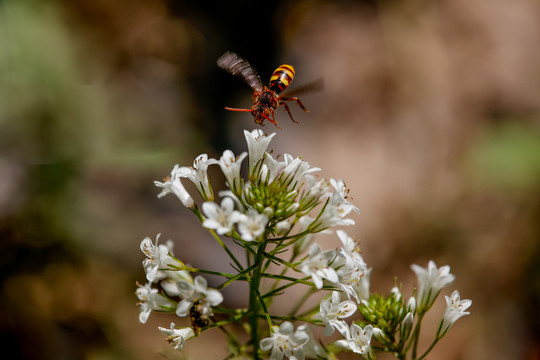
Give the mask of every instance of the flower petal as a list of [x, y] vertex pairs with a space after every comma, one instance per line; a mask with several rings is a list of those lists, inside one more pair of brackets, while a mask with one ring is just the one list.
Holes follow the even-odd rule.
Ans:
[[260, 341], [260, 346], [261, 350], [266, 351], [270, 350], [273, 346], [274, 342], [273, 338], [265, 338]]
[[182, 317], [187, 316], [193, 304], [191, 301], [184, 299], [178, 303], [176, 310], [176, 315]]
[[209, 289], [206, 294], [206, 298], [208, 302], [211, 306], [216, 306], [220, 304], [223, 300], [223, 295], [217, 290], [213, 289]]

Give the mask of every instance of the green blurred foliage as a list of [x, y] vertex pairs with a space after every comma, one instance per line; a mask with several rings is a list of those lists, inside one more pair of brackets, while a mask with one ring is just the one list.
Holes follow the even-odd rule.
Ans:
[[476, 140], [468, 155], [467, 166], [474, 181], [478, 182], [478, 186], [485, 187], [490, 187], [495, 190], [517, 192], [522, 196], [532, 192], [536, 192], [540, 184], [540, 129], [526, 124], [528, 122], [509, 119], [502, 124], [488, 129]]
[[[535, 316], [539, 304], [540, 208], [540, 82], [535, 75], [540, 67], [538, 45], [538, 6], [533, 1], [356, 1], [240, 2], [181, 1], [7, 0], [0, 2], [0, 321], [0, 344], [22, 359], [124, 359], [179, 358], [155, 329], [168, 321], [138, 325], [134, 282], [144, 280], [138, 242], [161, 231], [164, 238], [174, 238], [178, 256], [201, 267], [226, 266], [218, 250], [210, 247], [191, 216], [174, 198], [158, 201], [151, 181], [167, 175], [174, 164], [189, 165], [200, 152], [216, 158], [225, 147], [238, 153], [245, 150], [241, 129], [255, 127], [248, 114], [228, 114], [222, 107], [250, 104], [250, 87], [216, 68], [215, 61], [225, 50], [237, 51], [251, 61], [265, 80], [281, 61], [295, 65], [298, 85], [324, 76], [326, 90], [322, 94], [302, 99], [312, 113], [292, 112], [301, 125], [290, 124], [282, 112], [277, 115], [283, 130], [276, 137], [276, 153], [290, 152], [323, 169], [326, 177], [345, 178], [355, 203], [362, 209], [358, 222], [362, 248], [381, 292], [389, 290], [396, 274], [406, 283], [409, 263], [423, 264], [435, 257], [438, 265], [451, 264], [462, 297], [474, 299], [470, 315], [435, 356], [442, 359], [537, 358], [540, 351], [540, 325]], [[220, 334], [208, 332], [188, 345], [186, 358], [202, 358], [210, 343], [217, 350]], [[231, 292], [225, 300], [242, 304], [243, 298]], [[267, 124], [264, 131], [277, 131]]]

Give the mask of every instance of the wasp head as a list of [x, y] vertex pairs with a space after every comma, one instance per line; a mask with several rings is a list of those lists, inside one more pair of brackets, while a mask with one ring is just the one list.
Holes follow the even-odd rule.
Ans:
[[251, 112], [254, 118], [255, 123], [260, 124], [258, 125], [263, 125], [264, 121], [267, 120], [273, 123], [275, 123], [275, 121], [271, 118], [273, 117], [273, 113], [272, 109], [266, 106], [256, 105], [255, 105], [251, 108]]

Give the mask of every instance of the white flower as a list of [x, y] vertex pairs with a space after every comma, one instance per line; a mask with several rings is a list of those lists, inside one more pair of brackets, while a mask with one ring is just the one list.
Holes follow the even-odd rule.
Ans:
[[369, 293], [371, 268], [362, 267], [355, 265], [346, 264], [337, 269], [338, 279], [338, 287], [347, 294], [349, 298], [353, 297], [358, 304], [363, 299], [369, 298]]
[[366, 326], [362, 329], [358, 324], [351, 324], [350, 328], [346, 335], [346, 340], [338, 340], [335, 344], [347, 348], [354, 352], [362, 355], [366, 355], [369, 360], [374, 356], [371, 347], [371, 339], [374, 333], [374, 329], [371, 324]]
[[312, 226], [312, 231], [317, 232], [324, 230], [330, 227], [337, 226], [354, 225], [355, 221], [346, 217], [350, 212], [354, 206], [350, 204], [342, 204], [338, 207], [328, 203], [324, 210], [322, 214], [316, 221]]
[[176, 172], [176, 176], [181, 177], [187, 178], [192, 181], [204, 200], [213, 201], [213, 194], [212, 189], [209, 183], [208, 174], [208, 166], [213, 164], [217, 164], [219, 162], [215, 159], [208, 159], [208, 154], [200, 154], [195, 160], [192, 167], [184, 167], [178, 168]]
[[401, 299], [402, 295], [400, 290], [397, 286], [393, 286], [395, 287], [392, 287], [391, 292], [395, 299], [399, 301]]
[[[299, 254], [305, 251], [309, 245], [311, 245], [314, 239], [314, 235], [309, 232], [299, 238], [294, 244], [294, 250], [295, 254]], [[298, 221], [298, 234], [302, 233], [308, 230], [309, 227], [313, 222], [315, 220], [308, 215], [303, 215], [305, 216], [300, 217]]]
[[416, 310], [416, 300], [414, 296], [413, 296], [409, 298], [407, 305], [407, 311], [412, 312], [414, 313]]
[[400, 335], [400, 339], [404, 339], [408, 338], [410, 331], [412, 328], [414, 320], [414, 317], [412, 313], [408, 312], [403, 320], [401, 324]]
[[272, 350], [269, 360], [282, 360], [284, 355], [290, 359], [304, 360], [305, 356], [303, 351], [303, 347], [309, 340], [309, 335], [303, 330], [298, 330], [294, 333], [294, 327], [292, 323], [285, 321], [279, 327], [273, 326], [271, 330], [271, 337], [265, 338], [260, 341], [260, 348], [264, 351]]
[[288, 184], [289, 189], [295, 187], [300, 180], [305, 176], [313, 172], [320, 171], [320, 168], [310, 168], [309, 164], [298, 157], [294, 158], [289, 154], [284, 154], [285, 162], [286, 166], [280, 176], [283, 182]]
[[335, 283], [338, 281], [338, 276], [336, 272], [329, 264], [335, 257], [335, 250], [331, 249], [323, 252], [317, 243], [313, 243], [310, 248], [309, 255], [299, 266], [301, 271], [307, 275], [311, 276], [317, 288], [321, 289], [323, 285], [323, 278]]
[[155, 186], [159, 187], [163, 189], [158, 195], [158, 199], [170, 193], [172, 193], [176, 195], [183, 205], [189, 208], [194, 208], [194, 201], [190, 195], [185, 189], [183, 185], [180, 180], [178, 173], [179, 166], [176, 164], [171, 172], [171, 176], [169, 177], [163, 182], [154, 181]]
[[407, 327], [412, 327], [414, 319], [414, 317], [412, 313], [410, 312], [408, 312], [402, 322], [402, 326]]
[[295, 213], [298, 209], [300, 205], [297, 203], [292, 203], [282, 212], [281, 213], [291, 214]]
[[180, 280], [189, 281], [187, 282], [193, 283], [193, 278], [190, 273], [186, 270], [163, 270], [158, 272], [158, 276], [155, 281], [156, 283], [159, 278], [160, 286], [168, 296], [178, 296], [178, 290], [177, 282]]
[[361, 255], [359, 247], [352, 237], [349, 236], [345, 231], [341, 230], [337, 230], [336, 233], [341, 241], [343, 245], [339, 250], [338, 254], [348, 266], [357, 266], [363, 268], [367, 267], [367, 265], [363, 259]]
[[338, 251], [339, 260], [333, 265], [338, 269], [337, 273], [339, 277], [338, 286], [341, 289], [351, 298], [352, 297], [359, 303], [361, 299], [367, 299], [369, 296], [370, 276], [371, 270], [367, 265], [361, 256], [359, 248], [356, 242], [342, 230], [338, 230], [336, 233], [344, 245]]
[[226, 234], [232, 231], [234, 225], [240, 218], [240, 213], [234, 209], [234, 201], [229, 197], [222, 199], [221, 206], [209, 201], [202, 204], [202, 209], [207, 218], [203, 222], [203, 226], [209, 229], [214, 229], [220, 235]]
[[416, 273], [419, 285], [417, 296], [417, 307], [420, 311], [424, 311], [430, 308], [441, 289], [451, 284], [455, 279], [454, 275], [450, 273], [450, 266], [443, 266], [437, 268], [434, 262], [430, 260], [427, 269], [415, 264], [411, 265], [412, 270]]
[[143, 260], [143, 267], [145, 271], [147, 280], [153, 282], [164, 277], [162, 276], [158, 276], [158, 271], [167, 269], [171, 265], [182, 266], [183, 264], [171, 256], [172, 252], [172, 242], [168, 241], [166, 246], [162, 244], [158, 245], [160, 234], [158, 234], [154, 244], [149, 237], [143, 239], [140, 245], [141, 250], [148, 258]]
[[258, 164], [263, 158], [266, 150], [275, 134], [265, 135], [262, 130], [256, 129], [250, 132], [244, 129], [244, 134], [247, 142], [249, 157], [249, 175], [251, 179], [256, 170], [262, 166], [262, 163]]
[[311, 207], [317, 204], [323, 195], [325, 195], [330, 184], [325, 178], [317, 182], [316, 179], [312, 174], [306, 174], [304, 178], [305, 180], [305, 188], [302, 196], [300, 202], [303, 208], [311, 209]]
[[140, 307], [139, 321], [144, 324], [147, 320], [152, 310], [163, 311], [171, 311], [175, 309], [176, 303], [159, 294], [157, 289], [151, 287], [151, 283], [146, 283], [148, 284], [142, 285], [138, 284], [138, 287], [136, 291], [136, 295], [140, 301], [138, 304]]
[[453, 325], [457, 320], [463, 316], [471, 314], [466, 311], [471, 305], [473, 301], [466, 299], [461, 301], [459, 292], [457, 290], [452, 293], [451, 297], [445, 296], [447, 306], [443, 318], [442, 324], [439, 330], [439, 337], [442, 337]]
[[259, 236], [263, 234], [266, 228], [268, 221], [268, 217], [264, 214], [259, 213], [253, 209], [249, 209], [247, 214], [243, 214], [239, 217], [238, 224], [238, 230], [242, 239], [245, 241], [251, 241], [256, 240]]
[[194, 332], [193, 328], [189, 327], [179, 328], [181, 329], [175, 329], [175, 324], [171, 323], [169, 328], [158, 327], [159, 330], [167, 337], [167, 341], [172, 345], [173, 345], [174, 349], [181, 351], [186, 341], [191, 338], [195, 336], [195, 332]]
[[325, 325], [325, 335], [330, 336], [334, 333], [334, 329], [337, 329], [340, 333], [345, 334], [347, 330], [348, 326], [342, 319], [347, 318], [354, 314], [356, 312], [357, 308], [356, 304], [349, 300], [341, 301], [339, 292], [333, 291], [331, 301], [326, 300], [322, 300], [320, 304], [320, 313], [313, 317], [323, 321]]
[[[385, 334], [380, 328], [374, 327], [373, 328], [373, 333], [372, 337], [381, 342], [386, 341], [387, 341], [387, 338]], [[400, 338], [403, 339], [407, 337], [405, 337]]]
[[264, 159], [264, 162], [261, 168], [258, 178], [265, 183], [268, 184], [272, 183], [278, 176], [286, 166], [286, 163], [273, 158], [271, 155], [267, 153]]
[[330, 181], [335, 190], [331, 195], [329, 193], [330, 198], [325, 205], [321, 215], [317, 219], [315, 222], [310, 225], [313, 231], [320, 231], [332, 226], [349, 225], [354, 225], [355, 223], [353, 219], [346, 218], [351, 211], [359, 212], [358, 208], [348, 201], [347, 198], [348, 190], [342, 180], [336, 181], [332, 178]]
[[222, 156], [219, 161], [219, 164], [224, 174], [230, 189], [236, 194], [240, 194], [242, 181], [240, 170], [241, 170], [241, 164], [243, 160], [247, 155], [245, 151], [236, 158], [233, 152], [229, 150], [225, 150]]
[[223, 296], [219, 291], [211, 288], [208, 288], [206, 279], [201, 276], [197, 276], [194, 280], [194, 284], [184, 280], [179, 280], [177, 283], [177, 294], [174, 294], [173, 288], [168, 290], [173, 295], [181, 296], [182, 300], [178, 304], [176, 310], [176, 315], [183, 317], [188, 315], [193, 305], [198, 302], [201, 315], [206, 316], [213, 316], [212, 306], [218, 306], [223, 300]]
[[306, 324], [302, 324], [297, 327], [297, 331], [304, 332], [308, 335], [309, 339], [302, 347], [302, 351], [305, 357], [319, 359], [324, 359], [328, 357], [328, 356], [322, 346], [315, 340], [312, 332], [311, 327]]
[[283, 235], [287, 233], [291, 230], [291, 223], [287, 219], [277, 223], [275, 226], [275, 233], [278, 237], [279, 236]]
[[[331, 185], [336, 189], [332, 194], [331, 202], [335, 205], [344, 204], [348, 204], [352, 205], [348, 200], [348, 196], [349, 190], [343, 180], [336, 180], [332, 178], [330, 180]], [[351, 210], [353, 210], [359, 214], [359, 209], [353, 205]]]
[[[223, 198], [229, 197], [234, 200], [235, 203], [238, 209], [242, 209], [243, 207], [243, 205], [239, 198], [230, 190], [223, 190], [218, 193], [220, 197], [220, 198], [225, 199]], [[249, 186], [249, 183], [244, 185], [244, 188]]]

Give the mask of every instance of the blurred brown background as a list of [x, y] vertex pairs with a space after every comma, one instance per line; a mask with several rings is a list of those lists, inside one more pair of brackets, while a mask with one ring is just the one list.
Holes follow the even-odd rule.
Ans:
[[[302, 98], [310, 113], [291, 107], [298, 125], [292, 123], [282, 108], [277, 113], [281, 131], [269, 124], [263, 130], [278, 133], [272, 144], [275, 153], [302, 155], [311, 165], [323, 168], [323, 177], [344, 178], [360, 211], [356, 226], [345, 230], [359, 238], [366, 261], [373, 268], [372, 291], [389, 292], [396, 274], [408, 296], [415, 280], [409, 266], [435, 260], [438, 265], [449, 264], [458, 280], [444, 294], [458, 288], [463, 298], [473, 299], [472, 315], [461, 319], [435, 350], [430, 359], [540, 359], [540, 77], [540, 3], [536, 0], [267, 1], [196, 2], [180, 0], [58, 0], [54, 1], [4, 0], [0, 4], [0, 343], [18, 359], [221, 359], [226, 355], [220, 333], [214, 329], [189, 342], [181, 355], [170, 348], [156, 327], [184, 321], [153, 313], [147, 325], [139, 324], [134, 281], [144, 281], [139, 243], [146, 236], [174, 239], [177, 257], [197, 266], [226, 271], [228, 262], [221, 250], [199, 226], [194, 216], [172, 196], [158, 201], [152, 181], [166, 176], [174, 164], [189, 165], [200, 152], [217, 158], [227, 147], [237, 153], [246, 150], [242, 130], [256, 128], [249, 114], [225, 112], [223, 106], [250, 106], [250, 87], [216, 67], [215, 61], [225, 50], [237, 51], [252, 62], [265, 81], [280, 63], [294, 64], [297, 74], [293, 86], [324, 77], [325, 90]], [[226, 290], [226, 305], [242, 307], [246, 300]], [[323, 248], [338, 246], [334, 236], [322, 241]], [[442, 311], [441, 307], [430, 322], [434, 328]]]

